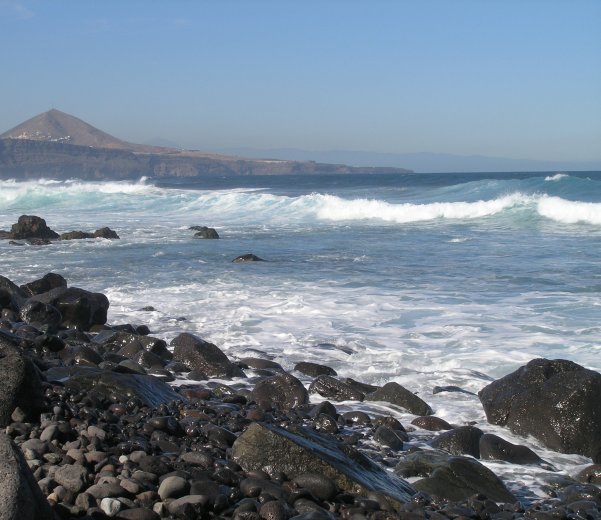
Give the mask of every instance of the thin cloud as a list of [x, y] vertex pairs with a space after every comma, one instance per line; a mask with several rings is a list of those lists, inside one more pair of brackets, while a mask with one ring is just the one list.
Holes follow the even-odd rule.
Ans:
[[20, 20], [27, 20], [32, 18], [35, 16], [35, 12], [24, 4], [23, 2], [12, 0], [0, 0], [0, 12], [4, 14]]

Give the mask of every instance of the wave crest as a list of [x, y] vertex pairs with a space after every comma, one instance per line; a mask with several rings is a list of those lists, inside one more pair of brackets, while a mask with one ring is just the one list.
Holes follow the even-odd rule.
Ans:
[[543, 196], [538, 200], [537, 209], [539, 215], [558, 222], [570, 224], [585, 223], [596, 225], [601, 225], [601, 203], [570, 201], [557, 197]]

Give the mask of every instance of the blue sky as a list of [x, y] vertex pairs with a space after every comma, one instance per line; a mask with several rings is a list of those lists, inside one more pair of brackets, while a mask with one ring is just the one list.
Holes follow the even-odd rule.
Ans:
[[394, 1], [315, 0], [291, 1], [230, 0], [208, 1], [22, 1], [0, 0], [0, 132], [52, 107], [68, 112], [120, 138], [145, 143], [158, 136], [186, 146], [210, 150], [240, 147], [327, 150], [359, 150], [397, 153], [434, 152], [561, 160], [601, 160], [601, 0], [505, 0], [501, 1], [436, 0]]

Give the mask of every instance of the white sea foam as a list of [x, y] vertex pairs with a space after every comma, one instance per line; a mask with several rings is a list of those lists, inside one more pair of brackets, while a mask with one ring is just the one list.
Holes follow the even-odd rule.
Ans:
[[570, 176], [564, 173], [557, 173], [553, 175], [545, 177], [544, 181], [551, 181], [556, 182], [568, 177]]
[[566, 200], [558, 197], [543, 196], [538, 200], [537, 210], [540, 215], [558, 222], [570, 224], [581, 223], [585, 223], [597, 225], [601, 225], [601, 203], [596, 203], [573, 201]]

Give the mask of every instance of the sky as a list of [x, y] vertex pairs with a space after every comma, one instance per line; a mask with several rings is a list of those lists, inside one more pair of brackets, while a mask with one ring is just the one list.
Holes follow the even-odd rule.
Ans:
[[0, 1], [0, 133], [49, 108], [62, 110], [122, 139], [145, 143], [161, 138], [184, 147], [210, 151], [239, 147], [264, 149], [287, 148], [322, 151], [339, 150], [397, 153], [428, 152], [569, 161], [601, 161], [601, 0], [301, 0], [216, 0], [212, 1], [88, 0]]

